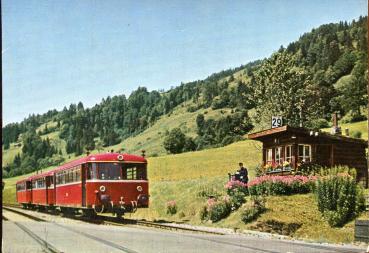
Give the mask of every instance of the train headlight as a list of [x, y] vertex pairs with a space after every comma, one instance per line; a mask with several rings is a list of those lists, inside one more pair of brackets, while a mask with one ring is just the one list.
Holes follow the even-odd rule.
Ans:
[[122, 159], [123, 161], [124, 156], [123, 158], [123, 154], [122, 156], [121, 154], [117, 156], [117, 159], [121, 161]]
[[137, 191], [141, 192], [143, 190], [142, 186], [137, 186], [136, 190], [137, 188]]
[[99, 188], [99, 189], [101, 192], [105, 192], [106, 188], [104, 185], [101, 185]]

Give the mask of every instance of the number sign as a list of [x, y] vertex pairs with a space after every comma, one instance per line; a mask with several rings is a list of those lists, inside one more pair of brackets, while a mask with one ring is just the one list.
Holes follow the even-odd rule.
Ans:
[[284, 124], [283, 123], [282, 117], [278, 116], [272, 116], [272, 128], [275, 128], [280, 127]]

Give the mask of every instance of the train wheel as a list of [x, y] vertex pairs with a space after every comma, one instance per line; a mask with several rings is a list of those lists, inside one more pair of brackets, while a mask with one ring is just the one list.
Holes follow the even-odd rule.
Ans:
[[55, 212], [56, 210], [55, 206], [48, 206], [47, 209], [47, 211], [49, 211], [54, 214], [57, 212]]
[[82, 212], [83, 212], [83, 216], [87, 217], [92, 219], [96, 217], [96, 212], [92, 209], [83, 209]]
[[105, 210], [105, 206], [103, 205], [97, 205], [99, 206], [93, 205], [93, 210], [97, 213], [103, 213]]
[[73, 215], [73, 212], [69, 209], [71, 208], [65, 207], [60, 207], [61, 213], [62, 211], [62, 216], [69, 216]]
[[123, 219], [124, 211], [116, 211], [115, 214], [116, 214], [116, 218], [119, 220], [123, 220], [124, 218]]

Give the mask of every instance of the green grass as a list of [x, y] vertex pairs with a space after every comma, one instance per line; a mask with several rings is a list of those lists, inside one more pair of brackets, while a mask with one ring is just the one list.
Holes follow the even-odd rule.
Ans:
[[22, 149], [21, 146], [18, 146], [18, 143], [11, 143], [9, 149], [5, 150], [2, 147], [2, 165], [4, 166], [12, 163], [14, 159], [14, 158], [19, 152], [20, 154]]
[[[323, 218], [318, 210], [315, 198], [313, 194], [296, 194], [298, 195], [286, 196], [273, 196], [267, 197], [266, 205], [267, 211], [260, 216], [256, 221], [246, 224], [241, 221], [242, 206], [239, 211], [232, 214], [226, 219], [219, 222], [219, 226], [232, 228], [237, 227], [241, 229], [249, 229], [262, 231], [260, 224], [264, 224], [268, 221], [277, 221], [281, 223], [288, 224], [296, 223], [302, 226], [289, 236], [296, 238], [321, 242], [348, 243], [354, 241], [354, 221], [349, 222], [343, 228], [331, 228]], [[367, 218], [367, 214], [363, 213], [360, 218]]]
[[[360, 121], [362, 122], [349, 123], [339, 124], [340, 128], [341, 127], [343, 135], [345, 134], [345, 129], [348, 128], [351, 133], [354, 131], [358, 131], [362, 133], [362, 137], [360, 138], [367, 140], [368, 138], [368, 122], [366, 121]], [[326, 132], [330, 132], [331, 129], [329, 128], [324, 128], [326, 129], [321, 129]]]
[[104, 149], [108, 150], [112, 149], [117, 150], [124, 148], [125, 152], [139, 154], [141, 154], [141, 150], [145, 150], [148, 156], [159, 155], [164, 155], [166, 152], [163, 146], [163, 140], [164, 140], [166, 131], [169, 131], [174, 128], [179, 127], [187, 136], [194, 137], [196, 136], [196, 118], [199, 113], [206, 113], [204, 118], [218, 118], [226, 115], [230, 113], [230, 109], [215, 110], [209, 109], [206, 110], [202, 109], [195, 112], [187, 112], [187, 106], [178, 106], [169, 117], [165, 115], [163, 116], [149, 128], [139, 135], [129, 138], [116, 145]]
[[225, 147], [211, 149], [174, 155], [170, 155], [159, 157], [155, 157], [149, 158], [150, 167], [149, 172], [150, 179], [153, 181], [167, 180], [171, 181], [180, 180], [189, 180], [203, 178], [221, 177], [227, 175], [227, 173], [235, 170], [238, 166], [238, 162], [243, 162], [247, 168], [253, 169], [261, 160], [261, 144], [255, 141], [247, 140], [234, 143]]

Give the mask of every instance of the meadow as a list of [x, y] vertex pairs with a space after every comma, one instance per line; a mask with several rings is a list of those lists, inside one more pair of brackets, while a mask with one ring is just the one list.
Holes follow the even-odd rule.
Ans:
[[[150, 181], [150, 208], [138, 210], [135, 214], [127, 214], [127, 217], [182, 222], [198, 225], [232, 228], [238, 230], [257, 230], [283, 234], [283, 228], [298, 226], [296, 230], [288, 233], [290, 237], [325, 242], [347, 243], [353, 241], [354, 225], [353, 221], [340, 228], [331, 228], [321, 216], [316, 206], [314, 196], [310, 194], [305, 194], [289, 196], [271, 196], [267, 198], [267, 212], [261, 215], [255, 222], [244, 224], [241, 220], [242, 207], [225, 219], [216, 223], [202, 222], [199, 215], [207, 200], [204, 194], [225, 195], [224, 185], [228, 180], [228, 172], [234, 172], [238, 167], [238, 162], [243, 162], [248, 169], [251, 179], [255, 174], [255, 167], [261, 162], [261, 143], [250, 140], [245, 140], [223, 147], [172, 155], [164, 155], [156, 157], [148, 157], [148, 174]], [[184, 121], [189, 129], [194, 129], [193, 114], [179, 111], [174, 121], [168, 121], [171, 117], [167, 119], [163, 118], [150, 129], [145, 131], [146, 136], [151, 136], [155, 133], [159, 135], [157, 131], [164, 129], [165, 123], [171, 123], [167, 128], [184, 125]], [[5, 188], [3, 192], [3, 201], [7, 203], [15, 202], [15, 182], [27, 175], [5, 179]], [[367, 138], [366, 121], [346, 125], [342, 124], [343, 129], [348, 126], [351, 131], [355, 130], [363, 132], [362, 138]], [[166, 202], [175, 200], [179, 209], [175, 215], [166, 214]], [[154, 142], [145, 146], [152, 152], [164, 153], [160, 150], [160, 140], [159, 136]], [[137, 143], [148, 138], [141, 135], [125, 141], [134, 147]], [[53, 140], [58, 135], [54, 132], [49, 134], [49, 138]], [[219, 111], [213, 111], [208, 114], [218, 116]], [[361, 217], [366, 219], [368, 214], [363, 213]], [[193, 130], [189, 130], [187, 134], [194, 134]], [[107, 147], [107, 150], [118, 147]], [[74, 159], [71, 155], [67, 160]], [[280, 231], [275, 227], [280, 227]]]

